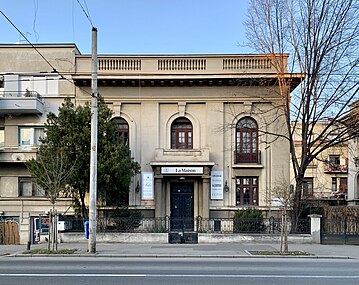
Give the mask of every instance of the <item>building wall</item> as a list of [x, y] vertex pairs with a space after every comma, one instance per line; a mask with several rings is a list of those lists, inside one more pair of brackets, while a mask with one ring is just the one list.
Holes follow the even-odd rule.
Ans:
[[[134, 159], [140, 163], [142, 173], [153, 173], [153, 197], [147, 200], [142, 197], [144, 191], [142, 183], [144, 178], [141, 173], [134, 178], [129, 195], [130, 206], [141, 210], [145, 216], [161, 218], [172, 215], [176, 208], [174, 197], [185, 198], [193, 203], [192, 218], [199, 216], [203, 218], [231, 217], [236, 210], [254, 206], [267, 212], [278, 209], [271, 205], [272, 189], [281, 181], [289, 179], [289, 147], [286, 141], [270, 134], [286, 134], [286, 128], [279, 108], [272, 108], [279, 102], [277, 86], [259, 83], [277, 77], [267, 55], [159, 56], [114, 56], [99, 57], [99, 92], [113, 112], [113, 116], [125, 118], [129, 126], [129, 146]], [[13, 218], [20, 223], [21, 243], [27, 242], [33, 218], [49, 210], [52, 206], [46, 198], [37, 196], [23, 197], [19, 195], [19, 177], [31, 177], [23, 162], [36, 156], [36, 145], [25, 149], [19, 146], [19, 127], [43, 127], [49, 112], [56, 113], [64, 98], [70, 96], [78, 106], [91, 100], [91, 58], [80, 54], [75, 45], [58, 45], [37, 45], [38, 50], [53, 66], [48, 65], [33, 48], [27, 45], [0, 45], [0, 55], [7, 60], [0, 60], [0, 73], [5, 79], [5, 87], [1, 90], [9, 103], [13, 98], [20, 108], [6, 109], [0, 105], [0, 127], [4, 129], [5, 136], [4, 147], [0, 152], [0, 209], [6, 217]], [[252, 117], [258, 125], [260, 160], [254, 163], [236, 163], [234, 153], [236, 146], [236, 127], [237, 121], [245, 117]], [[193, 149], [171, 149], [171, 125], [178, 117], [185, 117], [191, 121], [193, 128]], [[237, 205], [236, 191], [239, 177], [258, 178], [256, 205]], [[211, 178], [213, 171], [223, 171], [222, 199], [211, 199]], [[70, 200], [60, 199], [57, 206], [59, 213], [74, 214]], [[39, 76], [51, 81], [51, 87], [35, 88]], [[39, 93], [39, 98], [23, 98], [28, 88]], [[199, 172], [173, 174], [173, 168]], [[55, 70], [60, 73], [57, 79], [53, 77]], [[176, 196], [176, 191], [183, 192], [183, 196]], [[46, 88], [53, 91], [45, 93]]]
[[[41, 45], [37, 47], [40, 53], [48, 59], [52, 67], [47, 64], [33, 48], [28, 45], [0, 45], [0, 74], [4, 80], [4, 87], [0, 91], [1, 95], [0, 108], [0, 126], [4, 131], [4, 146], [0, 151], [0, 211], [4, 213], [1, 218], [14, 220], [20, 224], [20, 242], [24, 244], [28, 241], [33, 219], [39, 215], [43, 215], [53, 207], [46, 197], [32, 196], [20, 196], [19, 183], [19, 178], [31, 177], [24, 163], [27, 159], [36, 158], [37, 144], [24, 148], [20, 146], [20, 127], [44, 127], [48, 112], [56, 112], [66, 96], [75, 96], [75, 88], [73, 84], [65, 79], [61, 80], [52, 72], [54, 68], [66, 78], [71, 78], [70, 74], [75, 71], [75, 56], [78, 52], [75, 45]], [[35, 98], [24, 98], [26, 87], [32, 92], [38, 92], [42, 100], [37, 100], [43, 107], [40, 112], [29, 110], [29, 100], [35, 101]], [[70, 214], [74, 212], [71, 207], [72, 203], [70, 199], [59, 199], [56, 206], [60, 213], [66, 212]], [[4, 101], [12, 103], [15, 99], [14, 109], [5, 111], [3, 107]], [[44, 86], [51, 81], [53, 89], [47, 89], [46, 94], [40, 86]], [[35, 83], [28, 78], [35, 78], [40, 81]]]
[[[276, 138], [268, 133], [276, 133], [285, 134], [285, 124], [269, 103], [278, 100], [275, 89], [260, 87], [192, 87], [105, 87], [99, 86], [99, 92], [114, 112], [114, 117], [123, 117], [128, 122], [130, 130], [130, 147], [135, 160], [140, 162], [142, 172], [153, 172], [151, 162], [156, 161], [156, 149], [162, 149], [167, 150], [171, 148], [170, 143], [170, 136], [171, 124], [177, 117], [185, 116], [193, 123], [193, 149], [209, 150], [209, 161], [213, 163], [212, 171], [223, 171], [223, 180], [228, 182], [229, 190], [223, 194], [223, 200], [209, 200], [210, 215], [229, 217], [237, 210], [248, 206], [236, 206], [236, 176], [259, 176], [259, 207], [266, 211], [277, 208], [271, 206], [271, 189], [284, 179], [289, 180], [289, 148], [286, 140]], [[257, 121], [260, 131], [259, 149], [261, 153], [261, 163], [253, 165], [235, 165], [233, 153], [235, 149], [235, 126], [238, 120], [248, 115]], [[135, 192], [135, 182], [130, 191], [130, 204], [137, 208], [154, 210], [157, 204], [156, 200], [141, 200], [141, 192]], [[162, 215], [170, 215], [170, 181], [163, 182]], [[194, 181], [195, 195], [195, 215], [200, 214], [203, 201], [201, 200], [202, 182], [195, 177]], [[182, 157], [171, 158], [172, 165], [195, 165], [197, 158], [193, 156]], [[91, 90], [79, 88], [76, 97], [77, 103], [82, 104], [89, 99], [87, 93]], [[134, 180], [139, 181], [141, 178], [139, 174]]]
[[[303, 196], [305, 199], [316, 200], [326, 203], [332, 203], [331, 201], [340, 201], [344, 202], [348, 196], [348, 191], [343, 191], [342, 187], [340, 187], [340, 183], [346, 179], [348, 183], [349, 153], [349, 149], [348, 144], [344, 144], [326, 149], [318, 155], [308, 167], [305, 175], [305, 179], [313, 179], [313, 192], [307, 196], [303, 191]], [[300, 130], [301, 126], [297, 124], [297, 128], [298, 130], [296, 138], [296, 144], [295, 144], [297, 156], [300, 156], [302, 144], [301, 143]], [[326, 121], [317, 123], [314, 133], [318, 132], [326, 126]], [[334, 165], [329, 162], [331, 156], [340, 156], [339, 164]], [[294, 185], [295, 182], [294, 173], [291, 163], [291, 180]], [[336, 180], [337, 185], [335, 189], [333, 189], [333, 180]], [[347, 189], [349, 189], [350, 184], [347, 184]]]

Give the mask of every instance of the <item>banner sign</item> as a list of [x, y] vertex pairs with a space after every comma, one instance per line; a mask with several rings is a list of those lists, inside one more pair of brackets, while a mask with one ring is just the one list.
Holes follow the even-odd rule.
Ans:
[[142, 185], [141, 189], [142, 194], [141, 199], [144, 200], [153, 200], [154, 198], [154, 176], [153, 172], [142, 172]]
[[211, 174], [211, 199], [214, 200], [222, 200], [223, 198], [223, 171], [212, 171]]

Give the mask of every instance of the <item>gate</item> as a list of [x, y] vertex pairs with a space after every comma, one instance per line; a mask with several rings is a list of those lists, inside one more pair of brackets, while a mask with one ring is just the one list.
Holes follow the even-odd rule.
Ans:
[[0, 244], [5, 245], [9, 245], [20, 244], [19, 225], [17, 222], [13, 221], [0, 221]]
[[321, 237], [321, 244], [346, 245], [359, 245], [359, 220], [355, 218], [348, 218], [344, 217], [342, 218], [337, 218], [333, 219], [327, 218], [322, 218]]

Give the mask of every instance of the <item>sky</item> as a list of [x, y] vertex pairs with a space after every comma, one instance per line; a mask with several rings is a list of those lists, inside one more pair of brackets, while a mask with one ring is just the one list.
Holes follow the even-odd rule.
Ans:
[[[250, 49], [244, 46], [246, 41], [244, 24], [249, 0], [87, 0], [0, 0], [0, 9], [28, 39], [32, 43], [75, 43], [82, 54], [91, 54], [91, 31], [93, 26], [98, 29], [98, 53], [103, 54], [238, 54], [253, 53]], [[0, 43], [26, 43], [25, 39], [16, 30], [2, 14], [0, 14]]]

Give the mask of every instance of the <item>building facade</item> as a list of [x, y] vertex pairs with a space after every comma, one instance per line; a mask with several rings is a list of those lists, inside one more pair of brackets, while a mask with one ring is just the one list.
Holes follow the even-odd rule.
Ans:
[[[10, 45], [2, 44], [0, 48], [0, 155], [0, 220], [13, 221], [19, 225], [21, 243], [25, 243], [29, 240], [34, 241], [34, 222], [36, 217], [43, 216], [53, 207], [42, 191], [35, 183], [25, 165], [26, 160], [35, 158], [40, 137], [44, 135], [44, 124], [49, 112], [56, 113], [59, 106], [67, 96], [75, 97], [75, 87], [66, 80], [60, 80], [60, 76], [52, 69], [60, 70], [66, 77], [71, 78], [71, 74], [75, 71], [75, 56], [78, 52], [74, 45], [38, 45], [36, 50], [28, 45]], [[73, 214], [72, 201], [68, 199], [59, 198], [56, 205], [57, 210], [62, 213]], [[52, 67], [39, 55], [41, 54], [48, 60]]]
[[[315, 205], [319, 206], [324, 205], [345, 205], [348, 195], [348, 178], [349, 150], [348, 143], [343, 143], [336, 146], [330, 147], [321, 152], [308, 166], [305, 175], [303, 183], [302, 198], [305, 200], [315, 202]], [[301, 133], [301, 124], [296, 123], [295, 141], [296, 154], [299, 155], [302, 147]], [[313, 136], [323, 131], [323, 129], [327, 127], [328, 122], [324, 120], [322, 121], [318, 121], [313, 131]], [[291, 181], [294, 181], [294, 172], [292, 169], [291, 174]]]
[[[249, 207], [255, 207], [269, 214], [273, 210], [271, 189], [282, 180], [288, 181], [290, 175], [288, 142], [279, 135], [286, 135], [285, 120], [277, 107], [280, 103], [276, 81], [276, 71], [272, 66], [271, 59], [265, 55], [149, 55], [128, 56], [115, 55], [98, 55], [98, 80], [99, 92], [111, 110], [118, 127], [118, 133], [129, 147], [134, 158], [141, 166], [141, 173], [134, 178], [129, 194], [129, 207], [141, 210], [146, 217], [171, 218], [173, 231], [184, 219], [189, 229], [193, 229], [193, 222], [198, 216], [203, 219], [232, 217], [235, 211]], [[77, 105], [83, 104], [91, 99], [91, 56], [80, 54], [75, 45], [38, 45], [39, 50], [51, 63], [52, 67], [47, 64], [32, 47], [24, 45], [1, 45], [0, 50], [1, 57], [9, 59], [0, 63], [0, 73], [3, 79], [0, 110], [3, 145], [0, 156], [0, 208], [6, 217], [18, 218], [25, 234], [29, 229], [25, 225], [30, 219], [45, 211], [49, 204], [40, 194], [29, 190], [22, 178], [31, 179], [24, 165], [25, 160], [36, 155], [36, 140], [40, 137], [47, 112], [56, 112], [64, 97], [71, 96]], [[64, 198], [58, 206], [60, 212], [73, 213], [67, 208], [72, 203]], [[15, 102], [10, 101], [10, 91], [16, 91]], [[33, 105], [31, 111], [24, 108], [31, 100]], [[17, 112], [17, 104], [21, 104], [21, 112]], [[36, 96], [26, 97], [27, 91]], [[31, 193], [31, 197], [24, 197], [24, 193]], [[293, 74], [292, 79], [299, 79]], [[39, 83], [45, 81], [45, 86]]]

